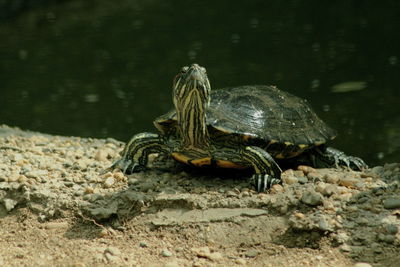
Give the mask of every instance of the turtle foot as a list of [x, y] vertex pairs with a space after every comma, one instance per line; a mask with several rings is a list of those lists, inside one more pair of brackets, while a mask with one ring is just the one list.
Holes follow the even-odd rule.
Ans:
[[145, 167], [138, 164], [129, 159], [127, 159], [124, 157], [122, 157], [122, 158], [116, 161], [109, 167], [105, 170], [111, 171], [110, 170], [118, 169], [122, 171], [123, 173], [128, 174], [129, 174], [142, 171], [146, 169]]
[[282, 184], [282, 180], [273, 177], [268, 174], [255, 174], [251, 177], [251, 181], [253, 185], [254, 184], [257, 191], [260, 192], [264, 192], [272, 187], [273, 185], [278, 184]]
[[368, 165], [360, 158], [352, 156], [347, 155], [343, 152], [334, 148], [329, 147], [328, 146], [324, 152], [324, 155], [329, 158], [333, 161], [336, 167], [341, 166], [345, 166], [350, 168], [354, 170], [360, 170], [367, 169]]

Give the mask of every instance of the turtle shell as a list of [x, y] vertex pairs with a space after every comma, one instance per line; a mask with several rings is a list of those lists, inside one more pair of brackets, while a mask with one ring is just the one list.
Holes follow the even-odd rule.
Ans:
[[[207, 112], [207, 124], [217, 130], [227, 134], [237, 134], [242, 135], [246, 138], [254, 138], [274, 143], [282, 143], [307, 146], [323, 144], [328, 140], [334, 138], [336, 134], [334, 130], [329, 127], [318, 117], [305, 100], [272, 86], [256, 85], [246, 86], [219, 89], [211, 91], [211, 102]], [[174, 110], [154, 120], [155, 125], [159, 130], [165, 134], [171, 131], [175, 131], [176, 118]]]

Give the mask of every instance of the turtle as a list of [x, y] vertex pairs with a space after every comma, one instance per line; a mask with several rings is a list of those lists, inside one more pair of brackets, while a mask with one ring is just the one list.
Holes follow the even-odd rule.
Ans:
[[243, 169], [252, 168], [254, 173], [249, 180], [259, 192], [266, 191], [274, 185], [283, 183], [280, 177], [282, 170], [279, 163], [285, 160], [304, 160], [312, 166], [316, 166], [316, 160], [328, 166], [337, 166], [341, 165], [360, 170], [367, 167], [364, 161], [357, 157], [349, 156], [339, 150], [326, 146], [326, 142], [336, 137], [336, 132], [320, 119], [305, 100], [270, 85], [250, 85], [212, 90], [205, 68], [195, 64], [182, 67], [173, 80], [172, 97], [175, 108], [154, 120], [154, 124], [160, 133], [145, 132], [134, 135], [122, 150], [122, 157], [112, 164], [111, 169], [117, 168], [126, 173], [139, 172], [147, 169], [149, 154], [160, 154], [174, 159], [179, 162], [196, 167], [214, 166], [224, 168]]

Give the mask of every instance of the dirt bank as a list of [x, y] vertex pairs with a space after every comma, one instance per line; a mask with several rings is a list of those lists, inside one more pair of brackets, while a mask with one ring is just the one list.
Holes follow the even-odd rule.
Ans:
[[53, 136], [23, 131], [2, 125], [0, 132], [0, 265], [29, 266], [36, 265], [55, 266], [100, 266], [110, 264], [125, 266], [296, 266], [350, 266], [365, 261], [374, 266], [395, 266], [400, 260], [400, 164], [388, 164], [357, 172], [341, 169], [315, 169], [303, 166], [296, 170], [289, 170], [284, 173], [285, 186], [276, 186], [267, 194], [256, 194], [241, 175], [187, 171], [178, 168], [171, 171], [154, 170], [127, 176], [120, 172], [102, 173], [117, 157], [124, 144], [112, 139], [103, 140], [86, 138]]

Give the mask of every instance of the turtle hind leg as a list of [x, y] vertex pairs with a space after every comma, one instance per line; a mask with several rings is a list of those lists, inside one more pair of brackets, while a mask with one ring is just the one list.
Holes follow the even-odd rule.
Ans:
[[257, 192], [263, 192], [272, 187], [273, 185], [282, 183], [280, 177], [282, 170], [270, 154], [266, 151], [259, 147], [253, 146], [247, 146], [242, 152], [242, 159], [246, 161], [246, 163], [253, 167], [255, 174], [251, 178], [251, 182], [255, 185]]
[[164, 138], [157, 134], [144, 132], [146, 133], [135, 134], [131, 139], [125, 146], [122, 152], [122, 157], [113, 163], [107, 170], [119, 169], [125, 173], [130, 173], [139, 172], [145, 170], [147, 166], [149, 154], [158, 153], [169, 154], [170, 152], [169, 148], [166, 144]]
[[314, 149], [312, 153], [312, 157], [314, 157], [313, 162], [314, 162], [313, 166], [319, 167], [320, 162], [326, 167], [332, 167], [345, 166], [350, 168], [354, 170], [362, 170], [368, 168], [367, 164], [360, 158], [352, 156], [347, 155], [343, 152], [337, 149], [331, 147], [323, 146], [319, 146]]

